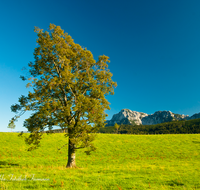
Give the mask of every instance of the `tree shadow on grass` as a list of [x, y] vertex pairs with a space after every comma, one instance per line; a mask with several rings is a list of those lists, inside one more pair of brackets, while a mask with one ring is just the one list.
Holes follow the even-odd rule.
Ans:
[[184, 185], [181, 181], [177, 180], [172, 180], [168, 182], [168, 185], [173, 186], [184, 186]]
[[200, 141], [191, 141], [195, 144], [200, 144]]
[[2, 161], [0, 161], [0, 168], [9, 168], [13, 166], [19, 166], [19, 164], [15, 164], [10, 162]]

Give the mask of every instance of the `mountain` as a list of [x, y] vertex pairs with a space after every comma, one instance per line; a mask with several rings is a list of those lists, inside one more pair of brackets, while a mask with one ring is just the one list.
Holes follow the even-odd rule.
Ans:
[[142, 112], [132, 111], [128, 109], [123, 109], [118, 113], [113, 115], [112, 119], [106, 121], [106, 126], [113, 126], [115, 123], [120, 124], [124, 124], [143, 125], [153, 125], [172, 121], [187, 120], [193, 119], [200, 118], [200, 113], [196, 114], [195, 114], [190, 117], [187, 115], [179, 114], [175, 114], [170, 111], [158, 111], [153, 114], [150, 115]]

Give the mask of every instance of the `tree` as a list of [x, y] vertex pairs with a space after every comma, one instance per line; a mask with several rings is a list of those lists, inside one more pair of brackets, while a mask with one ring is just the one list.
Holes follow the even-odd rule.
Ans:
[[12, 122], [13, 123], [9, 123], [8, 128], [10, 128], [11, 129], [11, 133], [13, 128], [14, 129], [16, 127], [14, 123]]
[[71, 36], [66, 33], [58, 26], [50, 24], [49, 32], [35, 27], [35, 31], [38, 37], [37, 42], [38, 46], [34, 49], [34, 57], [35, 61], [29, 63], [29, 76], [27, 77], [21, 76], [22, 80], [29, 80], [27, 87], [31, 87], [34, 89], [25, 96], [22, 95], [19, 99], [19, 103], [11, 106], [11, 110], [17, 114], [11, 119], [10, 124], [14, 123], [24, 112], [29, 111], [33, 112], [29, 118], [25, 120], [24, 125], [30, 133], [29, 137], [25, 139], [27, 143], [33, 145], [28, 149], [31, 150], [38, 147], [43, 133], [40, 133], [47, 127], [50, 131], [53, 126], [60, 126], [63, 130], [67, 129], [68, 133], [64, 134], [68, 137], [68, 160], [67, 167], [76, 167], [75, 158], [75, 153], [77, 149], [83, 148], [87, 148], [85, 152], [88, 154], [95, 148], [92, 143], [95, 136], [95, 132], [99, 130], [99, 128], [105, 125], [105, 110], [109, 109], [109, 103], [104, 96], [111, 94], [114, 95], [114, 88], [117, 84], [111, 80], [112, 74], [108, 69], [109, 57], [103, 55], [98, 57], [98, 61], [95, 61], [91, 52], [85, 48], [82, 48], [79, 44], [75, 44]]
[[116, 128], [116, 133], [118, 134], [119, 127], [120, 127], [116, 122], [114, 125], [115, 130]]

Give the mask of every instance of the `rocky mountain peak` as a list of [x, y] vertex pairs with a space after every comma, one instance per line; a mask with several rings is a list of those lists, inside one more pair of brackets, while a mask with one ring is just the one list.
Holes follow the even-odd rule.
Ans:
[[113, 115], [112, 119], [106, 121], [108, 127], [109, 126], [113, 126], [115, 123], [120, 124], [128, 124], [141, 125], [139, 124], [146, 125], [152, 125], [160, 123], [168, 122], [176, 120], [180, 120], [187, 119], [187, 120], [196, 118], [200, 118], [200, 113], [198, 114], [196, 114], [190, 117], [187, 115], [175, 114], [170, 111], [157, 111], [153, 114], [149, 115], [145, 113], [141, 112], [133, 111], [129, 109], [123, 109], [118, 113]]
[[140, 112], [134, 111], [132, 111], [128, 109], [122, 109], [118, 114], [114, 114], [111, 120], [107, 121], [107, 125], [110, 125], [111, 126], [115, 124], [115, 123], [122, 124], [131, 124], [133, 122], [138, 125], [141, 124], [142, 124], [141, 121], [142, 118], [148, 116], [148, 114]]

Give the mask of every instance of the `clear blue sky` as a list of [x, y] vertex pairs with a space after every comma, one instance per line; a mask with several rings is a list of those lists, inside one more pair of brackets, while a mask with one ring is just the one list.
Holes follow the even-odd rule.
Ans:
[[[18, 77], [24, 73], [20, 70], [27, 65], [30, 61], [34, 61], [33, 56], [33, 52], [36, 45], [36, 35], [33, 31], [35, 25], [47, 31], [50, 23], [61, 26], [63, 30], [71, 35], [75, 42], [88, 49], [93, 53], [95, 60], [100, 55], [104, 54], [110, 57], [111, 62], [109, 68], [113, 75], [113, 80], [117, 82], [118, 86], [115, 90], [115, 95], [107, 97], [110, 103], [111, 111], [106, 111], [109, 115], [107, 119], [111, 119], [112, 115], [124, 108], [151, 114], [159, 110], [169, 110], [175, 113], [190, 115], [200, 112], [200, 10], [200, 0], [128, 0], [103, 0], [99, 1], [89, 0], [59, 0], [55, 1], [49, 0], [43, 0], [26, 1], [24, 0], [0, 1], [0, 36], [1, 40], [0, 55], [0, 131], [11, 131], [7, 127], [9, 120], [15, 115], [10, 110], [10, 106], [18, 101], [18, 99], [22, 94], [26, 95], [28, 91], [25, 87], [26, 83]], [[30, 115], [26, 114], [18, 121], [15, 131], [26, 130], [23, 126], [23, 120]]]

